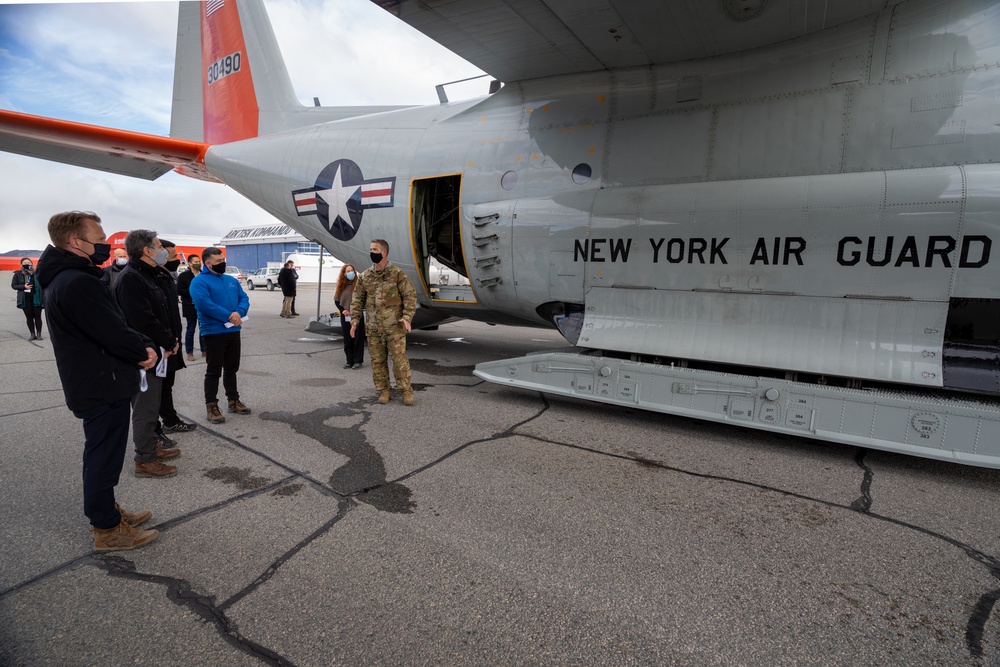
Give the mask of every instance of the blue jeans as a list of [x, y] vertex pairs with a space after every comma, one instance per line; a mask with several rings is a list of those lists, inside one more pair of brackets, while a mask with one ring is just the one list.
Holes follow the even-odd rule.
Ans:
[[130, 420], [130, 400], [122, 400], [102, 405], [88, 411], [74, 412], [75, 417], [83, 420], [85, 447], [83, 455], [83, 489], [84, 513], [95, 528], [106, 529], [118, 526], [122, 518], [115, 506], [114, 488], [118, 484], [126, 452]]
[[[193, 354], [194, 340], [195, 329], [198, 323], [197, 317], [193, 318], [186, 318], [187, 326], [185, 336], [185, 346], [187, 354]], [[205, 352], [204, 338], [199, 336], [199, 343], [200, 351], [203, 355]]]

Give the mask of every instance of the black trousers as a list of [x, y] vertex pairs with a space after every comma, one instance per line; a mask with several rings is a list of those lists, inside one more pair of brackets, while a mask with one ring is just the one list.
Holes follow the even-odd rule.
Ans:
[[203, 335], [206, 353], [206, 363], [207, 367], [204, 381], [205, 403], [212, 403], [217, 401], [219, 382], [221, 376], [227, 400], [239, 400], [237, 385], [237, 373], [239, 369], [241, 352], [241, 345], [240, 332]]
[[26, 318], [29, 331], [33, 335], [42, 333], [42, 316], [43, 308], [35, 306], [32, 299], [33, 295], [27, 293], [23, 311]]
[[[167, 426], [176, 425], [180, 420], [175, 408], [172, 393], [173, 386], [175, 381], [176, 369], [168, 369], [167, 375], [163, 378], [161, 390], [159, 416], [163, 424]], [[178, 349], [178, 355], [182, 351]]]
[[364, 351], [366, 347], [366, 342], [365, 327], [363, 319], [358, 323], [355, 337], [351, 338], [350, 331], [352, 322], [347, 322], [344, 315], [342, 313], [340, 316], [344, 342], [344, 348], [346, 359], [346, 363], [352, 364], [360, 364], [364, 362]]
[[83, 458], [83, 487], [84, 513], [94, 527], [103, 529], [115, 527], [120, 523], [121, 517], [115, 506], [114, 488], [118, 484], [127, 446], [130, 421], [130, 400], [126, 399], [103, 405], [87, 411], [73, 412], [76, 417], [83, 420], [85, 443]]

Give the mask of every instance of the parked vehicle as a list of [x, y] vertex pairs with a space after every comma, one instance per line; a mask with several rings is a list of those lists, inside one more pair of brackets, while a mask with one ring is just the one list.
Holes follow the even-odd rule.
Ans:
[[246, 276], [245, 282], [248, 290], [252, 290], [256, 287], [266, 287], [269, 291], [273, 291], [278, 283], [277, 277], [280, 270], [279, 268], [270, 268], [264, 267]]
[[226, 270], [226, 274], [230, 275], [242, 282], [246, 276], [246, 275], [242, 270], [237, 267], [233, 266], [227, 266]]

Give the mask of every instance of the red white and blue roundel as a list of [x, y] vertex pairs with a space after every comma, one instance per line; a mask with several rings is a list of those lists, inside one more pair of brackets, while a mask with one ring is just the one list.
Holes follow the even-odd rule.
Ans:
[[317, 215], [322, 225], [337, 239], [347, 241], [353, 238], [359, 231], [364, 210], [370, 208], [393, 207], [394, 200], [395, 177], [365, 180], [359, 165], [348, 159], [340, 159], [329, 164], [320, 172], [314, 187], [291, 191], [298, 216]]

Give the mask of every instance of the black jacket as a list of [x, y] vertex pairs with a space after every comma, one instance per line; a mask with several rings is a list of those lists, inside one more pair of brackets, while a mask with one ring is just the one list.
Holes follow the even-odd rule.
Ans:
[[[182, 340], [183, 334], [182, 322], [179, 310], [177, 284], [171, 274], [163, 268], [159, 268], [155, 271], [157, 285], [165, 295], [167, 313], [171, 332], [178, 341]], [[175, 371], [187, 367], [178, 348], [178, 353], [171, 356], [168, 360], [168, 368]]]
[[130, 259], [127, 265], [114, 279], [112, 293], [129, 326], [151, 339], [159, 347], [168, 351], [173, 349], [177, 342], [177, 337], [173, 332], [167, 302], [167, 297], [159, 283], [158, 274], [171, 278], [161, 268], [151, 266], [140, 260]]
[[296, 296], [296, 280], [292, 269], [286, 268], [282, 268], [279, 272], [277, 280], [282, 289], [283, 296], [288, 297]]
[[112, 264], [101, 269], [102, 273], [102, 281], [110, 290], [113, 286], [114, 280], [124, 267], [125, 266], [118, 265], [116, 260], [113, 260]]
[[197, 312], [190, 295], [190, 285], [196, 274], [190, 269], [179, 274], [176, 285], [182, 304], [182, 313], [184, 318], [197, 318]]
[[75, 412], [85, 411], [120, 400], [129, 399], [140, 390], [138, 364], [147, 358], [146, 346], [152, 347], [151, 341], [129, 327], [106, 286], [101, 282], [102, 271], [85, 258], [49, 245], [39, 259], [37, 275], [39, 282], [46, 290], [46, 317], [57, 366], [68, 407]]

